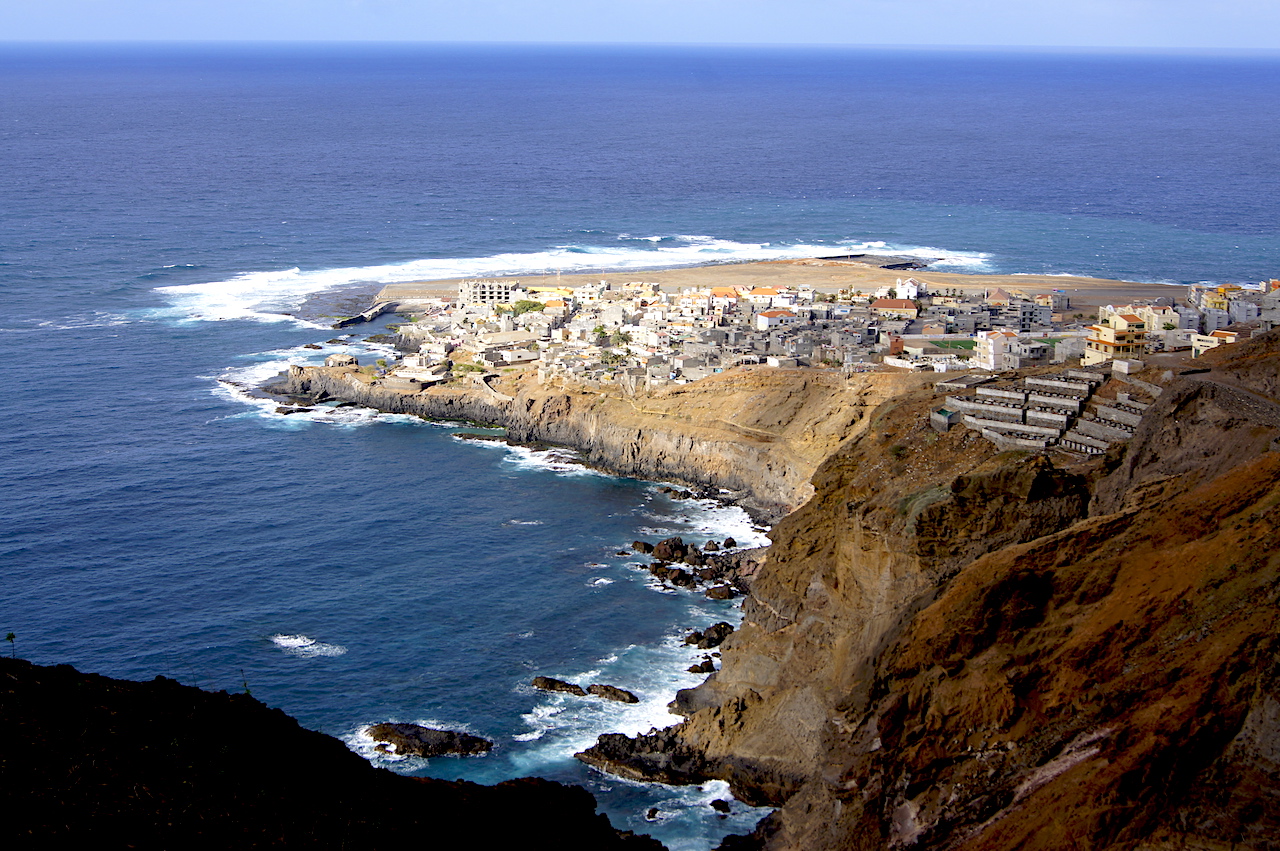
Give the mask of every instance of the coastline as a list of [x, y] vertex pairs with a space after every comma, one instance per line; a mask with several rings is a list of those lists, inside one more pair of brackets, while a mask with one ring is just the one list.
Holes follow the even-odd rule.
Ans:
[[666, 388], [640, 400], [600, 391], [539, 384], [533, 376], [507, 376], [496, 382], [498, 393], [486, 385], [437, 386], [412, 394], [372, 385], [370, 377], [348, 367], [292, 367], [284, 378], [263, 388], [269, 394], [307, 401], [343, 400], [390, 413], [409, 414], [426, 419], [491, 424], [507, 429], [507, 438], [517, 444], [563, 446], [581, 452], [584, 463], [612, 474], [659, 482], [670, 481], [697, 489], [724, 489], [726, 501], [742, 506], [755, 520], [771, 524], [800, 506], [814, 493], [810, 480], [820, 465], [845, 441], [867, 429], [870, 411], [909, 388], [921, 385], [928, 377], [871, 372], [848, 379], [832, 371], [758, 368], [744, 368], [712, 376], [691, 384]]
[[[998, 287], [1035, 293], [1063, 290], [1075, 307], [1095, 308], [1104, 304], [1121, 304], [1134, 299], [1176, 298], [1182, 285], [1136, 282], [1079, 276], [1060, 276], [1021, 274], [967, 274], [937, 271], [890, 269], [860, 262], [811, 259], [799, 259], [704, 265], [675, 268], [634, 269], [565, 274], [483, 276], [487, 279], [518, 280], [529, 286], [579, 286], [604, 280], [616, 283], [635, 281], [655, 282], [670, 292], [687, 287], [726, 286], [809, 286], [820, 292], [834, 292], [843, 288], [871, 290], [911, 277], [945, 290], [953, 288], [969, 292]], [[450, 297], [464, 278], [385, 284], [374, 299], [374, 303], [403, 302]]]

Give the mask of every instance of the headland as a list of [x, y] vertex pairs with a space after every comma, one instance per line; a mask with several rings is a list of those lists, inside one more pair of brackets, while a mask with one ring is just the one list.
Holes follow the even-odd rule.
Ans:
[[[516, 440], [544, 440], [577, 448], [593, 463], [624, 474], [727, 487], [777, 522], [768, 554], [751, 581], [741, 628], [720, 645], [720, 669], [673, 701], [683, 723], [636, 737], [606, 736], [578, 757], [622, 777], [671, 783], [726, 779], [740, 800], [780, 808], [753, 833], [724, 847], [784, 849], [886, 848], [1273, 847], [1280, 843], [1280, 762], [1272, 743], [1280, 736], [1280, 635], [1280, 331], [1224, 338], [1197, 353], [1151, 352], [1098, 364], [1007, 367], [976, 382], [988, 390], [967, 403], [991, 409], [987, 417], [936, 418], [948, 376], [935, 372], [739, 366], [692, 381], [632, 389], [514, 370], [400, 392], [354, 367], [295, 367], [281, 388], [312, 401], [343, 398], [388, 410], [506, 425]], [[1029, 440], [1033, 422], [1061, 418], [1099, 437], [1096, 444]], [[1094, 290], [1139, 302], [1130, 289]]]

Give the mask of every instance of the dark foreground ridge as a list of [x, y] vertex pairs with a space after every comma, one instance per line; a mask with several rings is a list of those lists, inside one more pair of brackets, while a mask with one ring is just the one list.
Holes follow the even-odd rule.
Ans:
[[0, 847], [13, 848], [66, 846], [164, 848], [304, 847], [308, 848], [545, 847], [592, 849], [662, 849], [654, 839], [614, 830], [586, 790], [532, 777], [487, 787], [471, 783], [403, 777], [374, 767], [333, 738], [301, 727], [291, 717], [244, 694], [210, 693], [161, 677], [145, 684], [80, 673], [69, 666], [41, 667], [22, 660], [0, 659], [0, 786], [4, 791], [6, 816], [0, 820]]

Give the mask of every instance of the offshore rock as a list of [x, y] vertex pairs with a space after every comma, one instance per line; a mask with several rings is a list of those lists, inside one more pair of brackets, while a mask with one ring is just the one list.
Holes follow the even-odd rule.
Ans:
[[463, 732], [434, 729], [407, 723], [381, 723], [367, 728], [368, 735], [378, 742], [393, 746], [395, 754], [428, 757], [448, 755], [477, 755], [490, 752], [494, 742]]
[[634, 704], [639, 702], [638, 697], [631, 692], [612, 685], [604, 684], [590, 684], [587, 689], [587, 693], [610, 700], [623, 703]]
[[695, 631], [686, 636], [685, 643], [694, 645], [701, 649], [709, 649], [717, 647], [725, 641], [734, 631], [734, 627], [726, 622], [719, 622], [703, 631]]
[[666, 731], [653, 731], [649, 734], [632, 738], [619, 734], [605, 734], [590, 748], [574, 756], [581, 761], [612, 774], [632, 780], [680, 785], [698, 784], [714, 778], [705, 772], [705, 761], [700, 753], [683, 745]]
[[531, 685], [536, 688], [545, 691], [569, 693], [578, 696], [585, 696], [587, 693], [580, 685], [549, 677], [539, 676], [533, 679]]
[[655, 563], [647, 568], [650, 573], [661, 580], [669, 582], [674, 586], [688, 588], [696, 585], [696, 578], [694, 574], [677, 567], [672, 567], [668, 565]]
[[678, 562], [684, 559], [688, 550], [681, 537], [675, 536], [661, 541], [654, 546], [652, 553], [654, 559], [667, 562]]

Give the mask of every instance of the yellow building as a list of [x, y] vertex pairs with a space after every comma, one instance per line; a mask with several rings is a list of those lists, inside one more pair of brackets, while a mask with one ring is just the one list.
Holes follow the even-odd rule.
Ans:
[[1129, 358], [1143, 353], [1146, 324], [1141, 318], [1133, 314], [1110, 314], [1104, 324], [1089, 326], [1090, 335], [1087, 339], [1082, 365], [1087, 366], [1112, 360], [1116, 358]]

